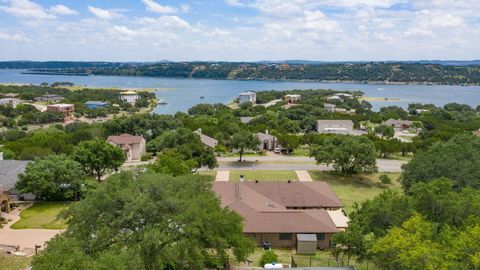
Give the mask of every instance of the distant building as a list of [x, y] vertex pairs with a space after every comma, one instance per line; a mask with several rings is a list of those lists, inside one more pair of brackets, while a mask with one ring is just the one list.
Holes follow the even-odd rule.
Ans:
[[278, 69], [282, 71], [286, 71], [285, 70], [289, 69], [289, 65], [287, 64], [280, 64], [279, 66], [278, 64]]
[[57, 102], [65, 99], [64, 98], [64, 97], [57, 95], [51, 94], [47, 94], [42, 96], [34, 99], [35, 101], [48, 102]]
[[389, 120], [383, 122], [384, 125], [392, 126], [395, 130], [399, 131], [403, 130], [410, 129], [413, 123], [413, 121], [405, 120], [387, 119]]
[[108, 102], [96, 101], [89, 101], [85, 103], [85, 106], [89, 109], [93, 109], [104, 108], [108, 106]]
[[350, 120], [318, 120], [317, 123], [317, 132], [320, 133], [342, 134], [349, 135], [347, 134], [352, 134], [353, 132], [354, 123]]
[[135, 136], [128, 134], [123, 134], [119, 136], [110, 136], [107, 138], [107, 142], [113, 145], [121, 148], [124, 152], [126, 157], [126, 161], [140, 161], [142, 156], [146, 153], [146, 140], [141, 136]]
[[140, 101], [140, 96], [137, 92], [133, 91], [126, 91], [121, 93], [121, 100], [128, 103], [133, 104], [135, 104], [139, 99]]
[[200, 136], [202, 143], [208, 147], [215, 148], [218, 144], [218, 140], [217, 140], [206, 135], [202, 134], [202, 130], [200, 129], [199, 129], [194, 132], [194, 133]]
[[19, 103], [20, 105], [22, 101], [20, 99], [16, 98], [4, 98], [0, 99], [0, 105], [10, 105], [15, 108]]
[[302, 96], [297, 94], [288, 94], [287, 96], [286, 94], [284, 98], [285, 102], [286, 102], [290, 104], [298, 103], [301, 99]]
[[3, 93], [5, 94], [0, 94], [2, 96], [6, 98], [14, 98], [18, 97], [18, 94], [14, 93]]
[[345, 98], [353, 98], [353, 95], [345, 93], [339, 93], [335, 95], [337, 95], [337, 96]]
[[278, 146], [278, 139], [274, 136], [269, 134], [267, 129], [265, 132], [266, 133], [257, 133], [256, 135], [260, 142], [261, 142], [259, 146], [257, 147], [259, 151], [260, 150], [274, 151]]
[[48, 105], [47, 107], [47, 111], [54, 112], [56, 112], [64, 114], [65, 117], [70, 117], [75, 111], [74, 105], [72, 104], [55, 104], [51, 105]]
[[247, 92], [244, 92], [239, 94], [239, 104], [241, 104], [249, 102], [253, 104], [257, 103], [256, 102], [256, 93], [251, 91]]
[[250, 123], [254, 118], [255, 120], [255, 117], [240, 117], [240, 119], [241, 123], [246, 124]]
[[335, 112], [336, 106], [337, 105], [326, 103], [324, 105], [324, 110], [328, 112], [333, 112], [331, 113]]
[[333, 101], [342, 100], [342, 98], [341, 97], [337, 95], [332, 95], [334, 96], [327, 97], [327, 99]]

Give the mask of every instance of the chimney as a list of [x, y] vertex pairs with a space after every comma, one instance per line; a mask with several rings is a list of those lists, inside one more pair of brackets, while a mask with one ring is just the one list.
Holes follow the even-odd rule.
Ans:
[[240, 179], [239, 180], [240, 182], [244, 182], [244, 175], [240, 175]]
[[266, 136], [267, 135], [269, 134], [269, 133], [267, 128], [265, 131]]
[[0, 152], [0, 160], [3, 160], [3, 152]]

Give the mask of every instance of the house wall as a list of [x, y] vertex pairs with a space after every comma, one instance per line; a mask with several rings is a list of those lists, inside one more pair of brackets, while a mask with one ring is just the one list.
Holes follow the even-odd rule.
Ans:
[[[257, 245], [258, 246], [262, 246], [262, 242], [269, 241], [272, 247], [279, 248], [296, 248], [297, 244], [297, 233], [292, 233], [292, 240], [279, 240], [279, 233], [257, 233], [249, 234], [245, 234], [252, 237]], [[317, 241], [317, 248], [322, 249], [326, 249], [330, 248], [330, 241], [333, 234], [329, 233], [329, 234], [325, 233], [325, 239]]]
[[131, 160], [135, 160], [137, 161], [141, 160], [141, 158], [146, 152], [146, 144], [145, 139], [142, 139], [141, 143], [133, 145], [132, 150], [131, 156]]

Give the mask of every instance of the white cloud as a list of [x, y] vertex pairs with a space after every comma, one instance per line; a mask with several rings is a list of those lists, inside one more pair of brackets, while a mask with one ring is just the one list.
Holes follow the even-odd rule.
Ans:
[[148, 10], [152, 12], [164, 14], [169, 14], [178, 12], [177, 8], [172, 7], [170, 6], [166, 6], [159, 4], [156, 2], [152, 0], [142, 0], [147, 9]]
[[69, 15], [77, 15], [78, 13], [77, 11], [70, 8], [64, 5], [60, 4], [59, 5], [53, 6], [50, 9], [51, 12], [55, 14], [68, 16]]
[[180, 6], [182, 12], [184, 13], [188, 13], [190, 10], [190, 6], [188, 4], [184, 4]]
[[88, 6], [89, 11], [94, 15], [99, 18], [105, 20], [109, 20], [120, 17], [121, 16], [117, 13], [113, 11], [99, 8], [98, 7]]
[[26, 0], [10, 0], [5, 3], [10, 3], [6, 6], [0, 4], [0, 11], [3, 11], [17, 17], [23, 18], [40, 19], [51, 19], [56, 17], [54, 15], [48, 14], [46, 10], [40, 5], [32, 1]]
[[137, 23], [146, 25], [150, 27], [161, 28], [176, 28], [191, 29], [191, 25], [186, 21], [177, 16], [171, 15], [165, 15], [158, 18], [156, 18], [144, 17], [137, 20]]
[[28, 38], [18, 33], [11, 34], [0, 29], [0, 40], [18, 42], [25, 42], [29, 40]]

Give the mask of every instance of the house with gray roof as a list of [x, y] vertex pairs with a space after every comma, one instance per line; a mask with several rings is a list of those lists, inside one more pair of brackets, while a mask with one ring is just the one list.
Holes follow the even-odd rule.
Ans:
[[392, 126], [395, 130], [399, 131], [404, 130], [411, 128], [413, 121], [406, 120], [388, 119], [388, 120], [383, 122], [384, 125]]
[[202, 143], [208, 147], [215, 148], [218, 144], [218, 140], [215, 139], [206, 135], [202, 134], [202, 130], [200, 129], [199, 129], [194, 132], [194, 133], [200, 136]]
[[240, 122], [244, 124], [247, 124], [251, 122], [255, 117], [240, 117]]
[[259, 151], [260, 150], [274, 151], [276, 149], [275, 148], [279, 147], [278, 143], [278, 139], [274, 136], [269, 134], [267, 129], [265, 132], [266, 133], [257, 133], [256, 135], [260, 142], [260, 145], [257, 147]]
[[7, 192], [9, 196], [14, 197], [14, 200], [18, 200], [21, 197], [28, 200], [34, 199], [33, 194], [21, 194], [15, 189], [15, 185], [19, 179], [19, 175], [24, 172], [27, 165], [30, 161], [6, 160], [0, 160], [0, 192]]
[[317, 123], [317, 132], [323, 134], [343, 134], [345, 135], [352, 134], [354, 130], [354, 123], [350, 120], [318, 120]]

